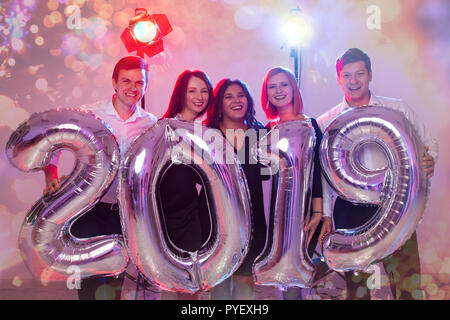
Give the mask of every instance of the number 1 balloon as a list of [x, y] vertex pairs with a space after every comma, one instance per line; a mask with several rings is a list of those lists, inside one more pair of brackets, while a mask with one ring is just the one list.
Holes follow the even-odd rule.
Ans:
[[53, 194], [45, 195], [33, 205], [26, 215], [19, 237], [19, 246], [24, 260], [31, 273], [38, 278], [43, 277], [48, 280], [61, 280], [72, 275], [73, 266], [79, 267], [79, 277], [83, 278], [99, 275], [117, 275], [124, 271], [128, 262], [128, 256], [121, 236], [117, 235], [95, 237], [86, 239], [78, 239], [70, 234], [70, 225], [78, 218], [89, 210], [107, 190], [118, 170], [120, 154], [116, 140], [104, 123], [92, 113], [75, 109], [62, 109], [35, 113], [12, 133], [6, 147], [6, 153], [11, 165], [25, 172], [42, 170], [48, 163], [54, 153], [64, 149], [70, 150], [75, 156], [75, 164], [74, 168], [59, 190]]
[[[203, 126], [174, 119], [163, 119], [140, 136], [125, 154], [119, 174], [119, 192], [122, 218], [126, 234], [126, 243], [132, 260], [145, 277], [165, 290], [171, 291], [193, 293], [199, 290], [208, 290], [229, 277], [241, 264], [247, 252], [250, 234], [250, 216], [249, 197], [245, 177], [231, 147], [232, 158], [227, 154], [226, 142], [220, 132]], [[191, 252], [169, 246], [164, 235], [165, 230], [162, 224], [162, 213], [158, 203], [158, 182], [167, 166], [175, 163], [188, 165], [199, 173], [205, 186], [212, 218], [213, 237], [197, 251]], [[173, 185], [173, 192], [184, 192]]]
[[[354, 229], [337, 230], [324, 238], [323, 254], [329, 267], [337, 271], [352, 271], [365, 270], [373, 263], [393, 253], [409, 239], [420, 221], [423, 214], [428, 193], [428, 180], [420, 165], [421, 159], [425, 152], [424, 147], [413, 127], [401, 112], [384, 107], [366, 106], [348, 110], [336, 118], [327, 128], [323, 136], [321, 147], [321, 164], [328, 181], [339, 196], [354, 203], [373, 204], [380, 206], [374, 218], [364, 225]], [[370, 168], [363, 161], [364, 152], [376, 149], [384, 155], [387, 165], [382, 168]]]
[[314, 128], [306, 121], [288, 121], [275, 126], [266, 136], [262, 138], [253, 150], [256, 158], [262, 163], [278, 169], [276, 190], [272, 190], [276, 197], [274, 206], [271, 211], [269, 234], [265, 249], [254, 264], [253, 271], [257, 284], [276, 286], [284, 290], [291, 286], [302, 287], [310, 287], [312, 282], [315, 268], [307, 253], [306, 243], [306, 237], [303, 230], [305, 213], [309, 212], [311, 192], [313, 153], [315, 141]]

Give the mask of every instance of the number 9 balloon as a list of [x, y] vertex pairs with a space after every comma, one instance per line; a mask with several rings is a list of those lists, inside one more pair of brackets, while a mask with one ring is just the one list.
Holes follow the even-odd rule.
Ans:
[[[321, 147], [321, 164], [325, 175], [330, 184], [340, 197], [355, 203], [380, 205], [373, 219], [356, 229], [337, 230], [324, 238], [323, 254], [329, 267], [337, 271], [366, 270], [371, 263], [378, 261], [393, 253], [409, 239], [420, 221], [425, 208], [429, 186], [427, 178], [420, 165], [421, 159], [425, 153], [424, 147], [413, 127], [402, 113], [385, 107], [366, 106], [351, 109], [338, 116], [327, 128], [323, 136]], [[383, 168], [369, 168], [361, 161], [363, 152], [369, 148], [376, 148], [384, 154], [388, 165]]]
[[116, 140], [104, 123], [92, 113], [75, 109], [63, 109], [46, 111], [33, 114], [13, 132], [6, 146], [6, 153], [11, 165], [25, 172], [42, 170], [48, 163], [53, 153], [66, 148], [75, 154], [75, 164], [74, 168], [59, 190], [53, 194], [45, 195], [33, 205], [26, 215], [19, 237], [19, 247], [26, 265], [35, 277], [48, 280], [62, 280], [71, 275], [73, 266], [78, 266], [80, 278], [84, 278], [96, 275], [117, 275], [124, 271], [128, 262], [128, 256], [121, 236], [117, 235], [80, 239], [76, 238], [70, 234], [71, 223], [89, 210], [103, 195], [113, 180], [118, 170], [120, 154]]

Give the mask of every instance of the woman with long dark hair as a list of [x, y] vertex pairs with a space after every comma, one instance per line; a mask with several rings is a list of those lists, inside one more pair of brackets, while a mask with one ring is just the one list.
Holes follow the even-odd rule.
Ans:
[[[260, 135], [268, 132], [261, 123], [256, 120], [255, 115], [254, 103], [246, 84], [239, 80], [223, 79], [216, 86], [214, 90], [214, 104], [208, 111], [204, 124], [209, 127], [219, 129], [230, 144], [237, 155], [246, 178], [250, 195], [251, 209], [252, 233], [248, 252], [243, 262], [231, 279], [233, 289], [231, 295], [227, 298], [238, 299], [281, 299], [281, 292], [274, 287], [267, 287], [254, 285], [252, 274], [252, 267], [256, 258], [264, 248], [266, 237], [266, 224], [264, 208], [262, 180], [268, 180], [270, 176], [261, 176], [262, 166], [253, 159], [250, 153], [252, 147], [259, 139]], [[213, 296], [216, 294], [213, 289]]]
[[[180, 252], [194, 252], [200, 249], [207, 241], [211, 232], [211, 220], [206, 200], [206, 196], [201, 179], [195, 170], [187, 165], [173, 163], [168, 165], [159, 183], [160, 205], [162, 209], [163, 221], [167, 234], [170, 246], [174, 247]], [[168, 108], [163, 118], [173, 118], [189, 122], [193, 122], [200, 117], [212, 106], [213, 98], [213, 88], [208, 76], [201, 70], [186, 70], [180, 74], [175, 84]], [[178, 299], [197, 299], [199, 295], [182, 294], [177, 294]]]

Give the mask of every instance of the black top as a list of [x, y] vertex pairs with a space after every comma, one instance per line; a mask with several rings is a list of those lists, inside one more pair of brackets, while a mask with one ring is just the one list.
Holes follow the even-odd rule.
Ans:
[[[266, 223], [264, 210], [264, 206], [262, 182], [264, 180], [269, 180], [271, 176], [261, 175], [261, 169], [265, 167], [258, 163], [253, 158], [250, 151], [256, 141], [251, 141], [250, 136], [252, 135], [246, 135], [245, 140], [240, 150], [234, 149], [234, 151], [238, 156], [241, 166], [246, 178], [250, 197], [251, 213], [251, 236], [249, 246], [249, 250], [240, 267], [234, 274], [237, 275], [248, 276], [252, 275], [252, 266], [257, 256], [261, 253], [264, 248], [266, 239]], [[256, 132], [256, 139], [258, 140], [264, 134], [268, 132], [261, 123], [253, 128]], [[264, 131], [259, 132], [260, 128]]]
[[[322, 133], [319, 126], [318, 127], [317, 121], [313, 118], [309, 118], [313, 127], [315, 132], [316, 140], [314, 150], [314, 158], [312, 184], [312, 198], [322, 198], [322, 183], [321, 178], [322, 172], [320, 162], [320, 146], [322, 139]], [[265, 127], [271, 129], [276, 125], [272, 122], [269, 122]]]
[[[162, 177], [159, 184], [160, 200], [160, 204], [164, 221], [162, 221], [167, 231], [167, 235], [170, 239], [177, 247], [187, 251], [196, 251], [207, 241], [210, 231], [210, 217], [205, 195], [204, 186], [198, 173], [192, 167], [182, 164], [171, 164]], [[200, 194], [197, 189], [197, 184], [203, 187]]]
[[[313, 171], [311, 193], [311, 198], [322, 198], [322, 185], [321, 174], [322, 174], [319, 155], [320, 146], [322, 139], [322, 133], [315, 119], [314, 118], [310, 118], [313, 127], [315, 132], [316, 140], [314, 150], [313, 167]], [[272, 244], [273, 238], [272, 234], [274, 230], [273, 219], [275, 205], [277, 196], [275, 192], [278, 186], [278, 179], [277, 175], [273, 176], [272, 184], [271, 207], [271, 211], [269, 223], [269, 233], [267, 246], [265, 251], [261, 255], [260, 260], [265, 258], [270, 251]], [[307, 251], [311, 257], [317, 244], [318, 236], [320, 231], [321, 225], [319, 225], [314, 234], [309, 247]], [[266, 128], [272, 129], [275, 124], [276, 123], [270, 122], [266, 125]], [[309, 213], [308, 212], [304, 212], [305, 216]]]

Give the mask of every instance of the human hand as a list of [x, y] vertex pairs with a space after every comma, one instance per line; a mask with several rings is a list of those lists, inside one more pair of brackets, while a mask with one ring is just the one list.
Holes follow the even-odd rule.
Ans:
[[43, 194], [49, 193], [53, 193], [60, 189], [62, 183], [66, 178], [68, 176], [63, 176], [59, 178], [55, 178], [47, 182], [46, 186], [44, 189]]
[[426, 173], [428, 179], [430, 179], [434, 174], [434, 168], [435, 164], [434, 159], [431, 155], [428, 154], [429, 147], [425, 146], [426, 153], [422, 159], [421, 164], [422, 168], [423, 168], [425, 173]]
[[308, 221], [306, 225], [304, 228], [304, 233], [309, 232], [308, 235], [307, 244], [306, 242], [306, 247], [308, 247], [313, 235], [314, 235], [316, 229], [322, 218], [322, 214], [321, 212], [317, 212], [315, 213], [314, 213], [309, 222]]
[[331, 233], [332, 229], [332, 224], [331, 217], [324, 217], [322, 226], [321, 231], [319, 235], [319, 243], [320, 247], [323, 247], [323, 239], [326, 234]]

